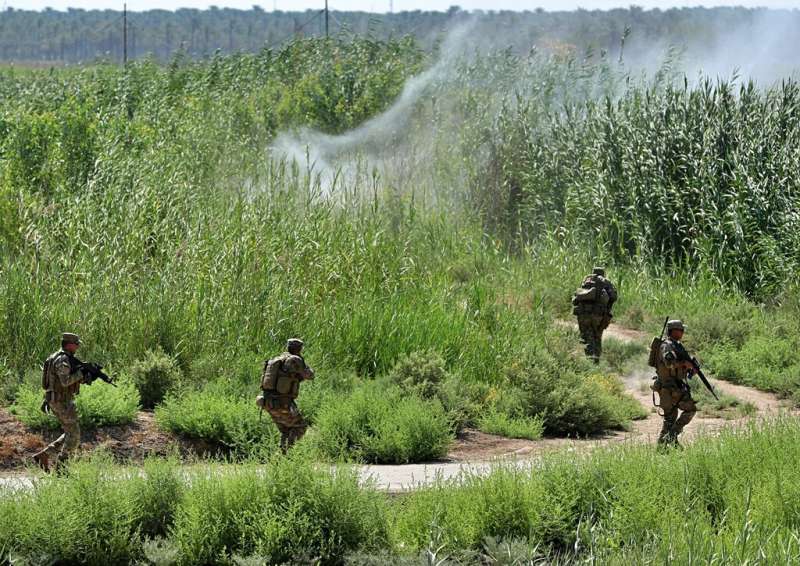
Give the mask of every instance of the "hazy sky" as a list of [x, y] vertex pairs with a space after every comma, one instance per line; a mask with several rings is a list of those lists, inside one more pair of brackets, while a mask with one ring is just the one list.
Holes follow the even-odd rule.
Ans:
[[[607, 9], [617, 7], [626, 7], [633, 4], [647, 8], [662, 8], [703, 5], [708, 6], [734, 6], [786, 8], [800, 8], [800, 0], [722, 0], [718, 1], [642, 0], [533, 0], [527, 1], [513, 0], [329, 0], [329, 8], [337, 10], [359, 10], [377, 12], [387, 12], [392, 1], [394, 11], [413, 10], [445, 10], [451, 5], [458, 5], [467, 10], [480, 9], [501, 9], [518, 10], [542, 8], [546, 10], [569, 10], [581, 7], [587, 9]], [[129, 10], [137, 11], [157, 8], [173, 10], [181, 7], [206, 8], [210, 5], [243, 9], [248, 9], [255, 4], [266, 10], [274, 9], [292, 11], [323, 7], [325, 0], [127, 0]], [[9, 6], [20, 9], [41, 9], [48, 7], [59, 10], [64, 10], [69, 7], [88, 9], [121, 9], [124, 0], [0, 0], [0, 8]]]

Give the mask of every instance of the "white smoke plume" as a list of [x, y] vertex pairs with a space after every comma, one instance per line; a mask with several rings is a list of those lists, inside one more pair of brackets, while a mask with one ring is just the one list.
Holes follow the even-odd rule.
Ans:
[[431, 84], [444, 76], [452, 67], [455, 59], [466, 50], [470, 33], [475, 29], [477, 19], [471, 19], [450, 30], [442, 44], [437, 62], [428, 69], [407, 81], [400, 95], [390, 108], [354, 129], [339, 135], [331, 135], [305, 128], [293, 133], [286, 132], [278, 135], [270, 149], [273, 159], [283, 159], [307, 166], [314, 172], [324, 177], [323, 183], [330, 184], [337, 178], [345, 178], [356, 174], [353, 168], [372, 169], [380, 162], [385, 165], [385, 158], [378, 158], [387, 148], [391, 148], [408, 129], [411, 115], [415, 106]]

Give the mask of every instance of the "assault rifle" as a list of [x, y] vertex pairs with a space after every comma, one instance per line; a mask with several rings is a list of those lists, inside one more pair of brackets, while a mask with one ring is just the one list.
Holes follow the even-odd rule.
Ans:
[[689, 360], [693, 367], [693, 373], [697, 375], [708, 390], [714, 397], [715, 399], [719, 400], [709, 381], [703, 373], [697, 360], [696, 357], [691, 357]]
[[103, 366], [93, 362], [82, 362], [76, 359], [78, 358], [73, 358], [77, 365], [77, 368], [83, 371], [85, 378], [84, 383], [88, 385], [99, 379], [115, 387], [117, 387], [112, 378], [109, 377], [106, 373], [102, 371]]

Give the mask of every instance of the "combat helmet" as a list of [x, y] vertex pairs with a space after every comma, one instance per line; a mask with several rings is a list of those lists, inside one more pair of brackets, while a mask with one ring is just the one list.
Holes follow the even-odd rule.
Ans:
[[302, 348], [304, 344], [302, 340], [297, 338], [291, 338], [287, 340], [287, 350], [289, 351], [298, 350]]
[[686, 327], [683, 322], [679, 319], [668, 320], [666, 328], [668, 332], [672, 330], [680, 330], [685, 331]]
[[592, 274], [594, 275], [605, 276], [605, 271], [604, 267], [596, 266], [592, 268]]
[[82, 344], [80, 338], [77, 334], [69, 332], [63, 332], [61, 340], [64, 344], [70, 343], [78, 345]]

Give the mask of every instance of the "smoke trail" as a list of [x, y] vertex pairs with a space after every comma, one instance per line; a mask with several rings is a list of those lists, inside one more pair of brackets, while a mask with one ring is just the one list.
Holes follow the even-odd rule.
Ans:
[[458, 56], [464, 52], [469, 34], [475, 27], [477, 19], [472, 19], [450, 30], [442, 44], [439, 60], [434, 65], [422, 73], [408, 80], [398, 98], [390, 108], [354, 129], [339, 135], [331, 135], [305, 128], [295, 133], [282, 133], [277, 136], [270, 149], [273, 158], [282, 159], [312, 166], [314, 171], [323, 174], [329, 182], [336, 175], [353, 173], [350, 169], [355, 166], [353, 162], [355, 153], [364, 156], [373, 164], [382, 148], [391, 148], [409, 127], [411, 114], [415, 106], [431, 84], [445, 76]]

